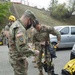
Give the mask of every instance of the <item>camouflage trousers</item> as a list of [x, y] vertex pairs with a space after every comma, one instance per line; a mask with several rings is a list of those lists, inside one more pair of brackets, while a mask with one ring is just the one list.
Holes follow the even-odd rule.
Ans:
[[[46, 71], [45, 72], [47, 71], [47, 73], [49, 73], [49, 75], [52, 74], [52, 71], [54, 71], [54, 65], [53, 62], [51, 60], [50, 52], [49, 51], [47, 51], [47, 55], [44, 56], [44, 61], [42, 62], [42, 53], [44, 53], [45, 54], [45, 52], [44, 52], [45, 50], [41, 50], [39, 51], [39, 56], [38, 56], [37, 65], [38, 65], [38, 68], [40, 73], [43, 70], [43, 66], [45, 68]], [[49, 67], [49, 69], [47, 70], [47, 67]], [[45, 65], [45, 66], [44, 65]], [[45, 67], [46, 67], [46, 68]]]
[[14, 61], [11, 57], [10, 60], [9, 60], [11, 64], [11, 66], [12, 66], [14, 71], [14, 75], [27, 75], [28, 65], [28, 63], [26, 59], [15, 60]]

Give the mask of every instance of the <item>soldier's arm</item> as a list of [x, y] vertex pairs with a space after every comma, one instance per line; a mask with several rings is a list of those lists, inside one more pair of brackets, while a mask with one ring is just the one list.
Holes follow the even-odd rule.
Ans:
[[25, 56], [28, 56], [26, 57], [33, 55], [34, 53], [31, 49], [30, 50], [27, 42], [27, 36], [24, 32], [23, 34], [23, 31], [19, 30], [21, 31], [17, 30], [15, 36], [16, 39], [15, 40], [16, 49], [22, 54]]
[[[17, 51], [21, 52], [21, 51], [25, 51], [26, 42], [25, 42], [26, 41], [26, 38], [24, 38], [25, 37], [23, 31], [19, 29], [19, 27], [15, 27], [14, 29], [13, 27], [10, 27], [9, 34], [10, 34], [10, 41], [13, 42], [14, 45], [15, 45]], [[12, 41], [11, 40], [12, 40]]]
[[21, 52], [22, 51], [23, 53], [26, 49], [27, 48], [29, 47], [26, 47], [27, 43], [27, 42], [26, 38], [27, 40], [26, 36], [22, 31], [16, 30], [15, 33], [15, 42], [17, 50]]
[[36, 40], [36, 35], [34, 33], [33, 38], [33, 45], [34, 45], [36, 50], [37, 50], [39, 46], [40, 49], [41, 43], [40, 45], [40, 40], [39, 42], [37, 38]]
[[37, 43], [36, 42], [36, 38], [34, 33], [33, 38], [33, 44]]
[[33, 38], [33, 44], [38, 43], [39, 43], [36, 38], [36, 35], [34, 33]]
[[49, 27], [48, 29], [48, 33], [53, 35], [57, 36], [58, 44], [59, 44], [61, 40], [61, 36], [60, 32], [56, 30], [52, 27]]

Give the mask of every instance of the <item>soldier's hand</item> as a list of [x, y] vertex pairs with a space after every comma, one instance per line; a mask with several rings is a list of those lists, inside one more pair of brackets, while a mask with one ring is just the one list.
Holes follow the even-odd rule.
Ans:
[[55, 45], [58, 49], [58, 47], [60, 43], [58, 43]]

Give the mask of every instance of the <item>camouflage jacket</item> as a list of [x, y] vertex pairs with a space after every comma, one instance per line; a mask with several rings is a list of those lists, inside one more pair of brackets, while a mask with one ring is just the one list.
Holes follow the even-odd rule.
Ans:
[[12, 24], [10, 22], [9, 24], [5, 26], [5, 30], [9, 31], [9, 29]]
[[[59, 32], [52, 27], [50, 27], [42, 26], [42, 27], [40, 31], [35, 33], [33, 36], [33, 42], [36, 46], [39, 45], [39, 42], [48, 41], [50, 42], [49, 34], [53, 34], [53, 35], [57, 36], [57, 40], [59, 40], [60, 42], [61, 37], [60, 32]], [[38, 46], [39, 48], [41, 47], [39, 46]]]
[[27, 41], [28, 39], [26, 29], [25, 30], [24, 26], [20, 20], [18, 20], [14, 22], [11, 26], [9, 30], [9, 53], [12, 58], [23, 57], [25, 56], [25, 52], [26, 52], [28, 48], [28, 44]]

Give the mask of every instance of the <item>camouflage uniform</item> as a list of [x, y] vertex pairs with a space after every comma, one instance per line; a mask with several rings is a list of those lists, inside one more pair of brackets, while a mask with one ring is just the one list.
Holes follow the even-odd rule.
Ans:
[[[40, 51], [37, 63], [39, 71], [41, 72], [42, 70], [42, 62], [41, 64], [42, 58], [42, 53], [44, 52], [45, 54], [45, 46], [42, 47], [40, 44], [40, 42], [44, 41], [48, 41], [50, 44], [52, 46], [49, 39], [49, 34], [52, 34], [57, 36], [57, 39], [60, 39], [61, 37], [59, 32], [57, 31], [52, 27], [48, 27], [42, 26], [41, 30], [38, 32], [34, 34], [33, 39], [33, 43], [37, 46], [35, 46], [37, 50], [39, 50]], [[45, 59], [49, 65], [51, 62], [52, 67], [53, 66], [50, 58], [50, 56], [51, 58], [50, 53], [47, 49], [47, 54], [49, 57], [49, 58], [45, 58]], [[46, 57], [46, 56], [45, 55], [45, 57]], [[54, 68], [53, 69], [54, 71]], [[50, 72], [50, 71], [49, 70], [49, 72]]]
[[27, 39], [27, 34], [25, 29], [21, 21], [19, 20], [18, 20], [14, 23], [13, 24], [10, 28], [10, 32], [9, 43], [9, 50], [10, 62], [12, 66], [14, 69], [15, 75], [27, 75], [28, 64], [26, 59], [25, 52], [26, 51], [28, 50]]
[[11, 27], [12, 23], [9, 23], [9, 24], [5, 26], [5, 30], [9, 31], [10, 25]]
[[[9, 23], [9, 24], [5, 26], [5, 31], [8, 31], [9, 34], [9, 29], [12, 24], [13, 23]], [[8, 46], [9, 48], [9, 41], [7, 36], [6, 38], [6, 43]]]
[[[22, 21], [18, 19], [18, 20], [15, 21], [11, 26], [9, 32], [9, 50], [10, 62], [14, 70], [14, 75], [27, 75], [28, 65], [27, 59], [26, 59], [28, 55], [30, 50], [27, 48], [29, 48], [28, 43], [28, 39], [27, 32], [25, 26]], [[25, 14], [26, 15], [30, 17], [30, 18], [34, 18], [34, 17], [30, 11], [26, 11]]]
[[6, 39], [5, 32], [4, 33], [5, 29], [2, 29], [1, 34], [3, 45], [7, 44], [6, 43]]

